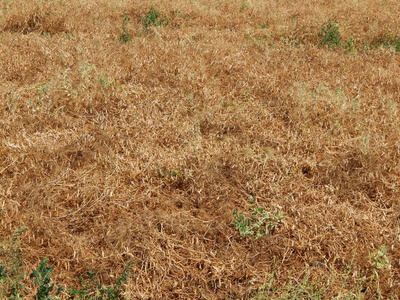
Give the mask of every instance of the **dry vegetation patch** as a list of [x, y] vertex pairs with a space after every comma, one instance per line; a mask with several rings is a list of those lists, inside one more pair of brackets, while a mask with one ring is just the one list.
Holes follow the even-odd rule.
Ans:
[[[87, 270], [93, 270], [102, 284], [111, 285], [127, 262], [132, 259], [131, 272], [124, 295], [129, 299], [331, 299], [395, 299], [400, 292], [399, 215], [399, 150], [400, 34], [399, 3], [395, 1], [154, 1], [146, 3], [127, 1], [30, 1], [7, 0], [0, 3], [0, 235], [4, 241], [0, 259], [9, 267], [19, 250], [6, 252], [10, 236], [18, 228], [29, 226], [14, 239], [23, 243], [20, 271], [29, 274], [45, 256], [55, 268], [52, 279], [58, 285], [73, 286]], [[25, 280], [27, 298], [37, 293], [32, 282]], [[7, 280], [3, 278], [2, 296], [8, 293]], [[259, 228], [268, 228], [268, 234], [255, 234]], [[234, 210], [244, 216], [235, 220]], [[68, 297], [65, 289], [59, 296]]]

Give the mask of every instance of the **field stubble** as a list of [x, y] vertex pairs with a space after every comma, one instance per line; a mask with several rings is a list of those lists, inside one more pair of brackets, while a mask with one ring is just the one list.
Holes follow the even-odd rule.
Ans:
[[[399, 54], [392, 48], [370, 46], [378, 41], [394, 39], [400, 24], [397, 1], [219, 1], [155, 1], [144, 4], [130, 1], [13, 1], [0, 3], [0, 115], [0, 202], [1, 208], [0, 235], [4, 240], [18, 227], [29, 226], [22, 238], [25, 269], [32, 270], [44, 256], [55, 266], [54, 282], [70, 285], [88, 269], [94, 270], [105, 284], [111, 282], [127, 260], [133, 260], [132, 276], [125, 291], [128, 298], [185, 299], [240, 299], [255, 297], [271, 299], [302, 289], [304, 299], [319, 289], [325, 298], [333, 297], [388, 298], [399, 294], [399, 157]], [[235, 227], [233, 210], [251, 211], [249, 197], [266, 210], [285, 213], [283, 221], [272, 234], [256, 239], [241, 237]], [[342, 40], [354, 39], [353, 52], [321, 46], [318, 31], [328, 19], [337, 20]], [[144, 28], [142, 20], [151, 5], [168, 18], [168, 25]], [[380, 249], [385, 249], [386, 266], [375, 265]], [[302, 286], [307, 279], [316, 285]]]

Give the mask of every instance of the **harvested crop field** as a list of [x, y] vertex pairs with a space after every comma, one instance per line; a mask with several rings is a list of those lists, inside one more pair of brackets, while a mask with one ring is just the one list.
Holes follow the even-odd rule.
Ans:
[[[29, 276], [44, 257], [54, 269], [50, 278], [55, 287], [48, 295], [54, 295], [60, 285], [65, 288], [56, 296], [68, 300], [73, 286], [79, 286], [79, 278], [91, 271], [100, 285], [81, 287], [82, 299], [293, 299], [397, 299], [400, 290], [400, 2], [392, 0], [297, 1], [255, 0], [231, 1], [181, 0], [177, 1], [77, 0], [7, 0], [0, 3], [0, 239], [0, 298], [10, 298], [18, 293], [32, 300], [39, 288]], [[102, 294], [104, 290], [115, 291], [114, 298]]]

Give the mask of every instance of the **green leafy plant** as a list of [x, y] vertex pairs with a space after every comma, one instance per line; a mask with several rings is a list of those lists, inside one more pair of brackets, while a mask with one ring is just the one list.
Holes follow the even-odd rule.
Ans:
[[392, 44], [396, 52], [400, 52], [400, 36], [397, 36], [396, 39], [392, 40], [391, 44]]
[[125, 266], [123, 270], [112, 285], [111, 287], [107, 287], [101, 284], [97, 278], [94, 272], [90, 270], [85, 278], [80, 278], [80, 288], [74, 287], [69, 290], [69, 299], [73, 299], [82, 300], [86, 299], [97, 300], [104, 300], [102, 299], [114, 300], [123, 299], [122, 295], [124, 290], [123, 283], [124, 285], [129, 277], [131, 267], [133, 262], [129, 261]]
[[376, 292], [378, 295], [378, 299], [383, 299], [381, 294], [380, 281], [379, 276], [380, 278], [380, 272], [391, 272], [392, 266], [387, 254], [387, 248], [383, 246], [376, 252], [370, 254], [370, 265], [372, 269], [372, 275], [369, 279], [376, 282]]
[[[314, 261], [310, 264], [306, 264], [301, 276], [289, 276], [287, 281], [283, 282], [276, 277], [276, 261], [274, 258], [272, 272], [266, 274], [264, 283], [258, 289], [249, 299], [254, 300], [280, 299], [285, 300], [291, 299], [295, 300], [302, 299], [313, 300], [328, 299], [344, 299], [348, 300], [365, 299], [365, 294], [366, 289], [372, 287], [372, 282], [367, 280], [363, 273], [360, 265], [355, 264], [354, 255], [350, 262], [345, 265], [343, 269], [332, 269], [326, 264], [318, 261]], [[316, 264], [327, 269], [328, 273], [322, 276], [319, 272], [316, 278], [314, 272]], [[330, 293], [335, 289], [335, 297]], [[327, 294], [330, 294], [329, 298]]]
[[183, 180], [184, 176], [183, 172], [179, 170], [175, 169], [169, 169], [165, 167], [160, 167], [158, 170], [158, 175], [160, 178], [164, 178], [168, 179], [172, 181]]
[[[22, 253], [20, 243], [20, 238], [23, 232], [29, 228], [26, 227], [19, 227], [8, 240], [0, 245], [0, 255], [1, 259], [0, 266], [0, 299], [6, 299], [19, 300], [24, 299], [24, 291], [26, 288], [24, 284], [26, 276], [22, 268], [23, 264]], [[69, 299], [112, 300], [124, 299], [123, 295], [133, 262], [129, 261], [112, 285], [108, 287], [100, 283], [93, 271], [89, 271], [87, 278], [80, 278], [80, 288], [74, 287], [68, 290]], [[36, 269], [31, 272], [30, 277], [34, 279], [34, 283], [37, 287], [36, 300], [49, 300], [53, 299], [63, 291], [63, 287], [59, 287], [56, 291], [53, 292], [55, 286], [50, 277], [55, 267], [48, 267], [48, 258], [43, 258]]]
[[51, 279], [49, 278], [52, 273], [55, 267], [47, 267], [48, 258], [43, 258], [39, 264], [39, 265], [35, 271], [34, 269], [30, 277], [35, 279], [34, 283], [38, 286], [36, 296], [38, 300], [51, 300], [56, 296], [60, 294], [63, 289], [63, 287], [58, 288], [54, 295], [50, 295], [54, 287], [54, 283], [50, 284]]
[[128, 15], [126, 13], [123, 17], [123, 20], [121, 28], [123, 32], [120, 36], [119, 39], [120, 42], [125, 43], [131, 40], [131, 37], [128, 32], [126, 27], [128, 22], [130, 21], [130, 19]]
[[161, 13], [156, 10], [152, 5], [149, 10], [146, 14], [141, 20], [142, 24], [146, 31], [152, 26], [167, 26], [169, 23], [169, 18], [166, 17], [161, 15]]
[[323, 24], [319, 33], [319, 38], [320, 36], [321, 40], [319, 44], [321, 46], [327, 46], [330, 48], [337, 48], [342, 46], [342, 41], [340, 37], [339, 26], [338, 28], [338, 23], [337, 21], [333, 21], [330, 19], [325, 23]]
[[376, 253], [372, 253], [370, 256], [371, 260], [370, 262], [371, 266], [378, 270], [384, 269], [391, 270], [391, 265], [389, 260], [387, 256], [387, 248], [385, 247], [380, 247], [380, 248]]
[[100, 85], [102, 89], [110, 88], [114, 86], [115, 84], [115, 79], [111, 76], [107, 74], [106, 74], [99, 76]]
[[[234, 208], [233, 215], [235, 218], [235, 224], [241, 236], [250, 236], [257, 239], [264, 235], [268, 235], [272, 234], [278, 224], [282, 222], [283, 218], [283, 213], [274, 213], [266, 211], [262, 207], [256, 206], [252, 208], [252, 213], [250, 218], [246, 217], [243, 212], [239, 212]], [[249, 198], [254, 202], [252, 203], [256, 203], [256, 199], [252, 197]]]
[[389, 41], [385, 40], [381, 41], [379, 41], [375, 43], [375, 46], [378, 47], [382, 47], [386, 49], [389, 49], [390, 47], [391, 46]]
[[162, 16], [160, 12], [156, 10], [152, 5], [149, 10], [146, 14], [142, 19], [141, 21], [144, 28], [147, 29], [152, 26], [167, 26], [169, 22], [169, 18]]
[[170, 11], [170, 13], [172, 16], [173, 17], [179, 17], [185, 19], [187, 19], [189, 16], [188, 15], [183, 13], [179, 11]]
[[310, 272], [306, 271], [302, 280], [297, 282], [289, 281], [285, 287], [275, 290], [273, 274], [270, 276], [272, 277], [269, 282], [260, 287], [257, 295], [250, 300], [264, 300], [271, 299], [269, 295], [275, 294], [272, 292], [279, 292], [280, 296], [279, 298], [272, 298], [275, 299], [285, 299], [300, 300], [298, 299], [317, 300], [324, 299], [323, 296], [327, 288], [325, 282], [326, 278], [321, 278], [320, 281], [310, 281]]
[[42, 36], [49, 37], [51, 37], [51, 35], [48, 30], [47, 31], [46, 29], [42, 31]]
[[392, 47], [394, 48], [396, 52], [400, 52], [400, 36], [395, 37], [397, 38], [391, 39], [389, 38], [380, 40], [374, 43], [373, 42], [373, 46], [378, 47], [382, 47], [386, 49], [388, 49]]
[[0, 296], [2, 299], [5, 295], [9, 299], [22, 299], [23, 295], [22, 293], [25, 288], [24, 281], [26, 276], [22, 269], [23, 263], [22, 256], [22, 252], [20, 244], [20, 238], [23, 232], [29, 228], [24, 226], [17, 229], [13, 232], [12, 236], [8, 239], [8, 243], [3, 243], [0, 247], [1, 255], [6, 257], [0, 264]]
[[[8, 277], [7, 271], [5, 266], [1, 265], [0, 266], [0, 284], [2, 287], [2, 289], [4, 289], [3, 285], [4, 285], [6, 281], [7, 283]], [[4, 291], [1, 291], [0, 296], [4, 296]]]
[[350, 39], [346, 41], [345, 48], [345, 52], [347, 53], [351, 53], [355, 51], [355, 43], [354, 39], [350, 38]]

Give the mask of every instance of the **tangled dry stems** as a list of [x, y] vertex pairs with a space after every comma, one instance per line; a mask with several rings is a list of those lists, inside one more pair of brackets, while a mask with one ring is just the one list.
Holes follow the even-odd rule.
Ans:
[[[26, 268], [32, 269], [42, 257], [48, 257], [55, 267], [56, 281], [69, 283], [89, 269], [96, 271], [104, 282], [109, 282], [130, 258], [134, 261], [133, 275], [127, 287], [127, 298], [191, 299], [205, 297], [212, 299], [242, 298], [255, 292], [273, 271], [278, 287], [290, 281], [299, 282], [307, 269], [314, 280], [333, 273], [340, 274], [352, 261], [356, 267], [344, 288], [339, 279], [331, 285], [325, 296], [335, 296], [357, 285], [359, 278], [372, 278], [370, 255], [386, 245], [392, 266], [390, 271], [383, 269], [363, 292], [366, 298], [376, 298], [376, 280], [384, 298], [399, 294], [399, 127], [399, 56], [392, 49], [374, 48], [363, 51], [362, 44], [395, 35], [400, 22], [395, 12], [400, 10], [398, 1], [280, 1], [248, 2], [242, 7], [239, 1], [154, 1], [146, 4], [129, 1], [44, 1], [28, 3], [18, 0], [3, 3], [0, 18], [1, 37], [0, 54], [1, 135], [0, 156], [1, 235], [4, 239], [16, 228], [28, 225], [30, 229], [23, 238]], [[234, 225], [233, 209], [249, 210], [248, 196], [256, 197], [264, 209], [285, 212], [285, 221], [273, 235], [257, 240], [241, 238]], [[330, 18], [339, 21], [342, 39], [354, 38], [358, 52], [351, 54], [318, 46], [318, 29]], [[144, 35], [141, 21], [151, 5], [169, 16], [169, 24]], [[119, 42], [124, 13], [130, 17], [125, 30], [133, 38], [126, 43]]]

